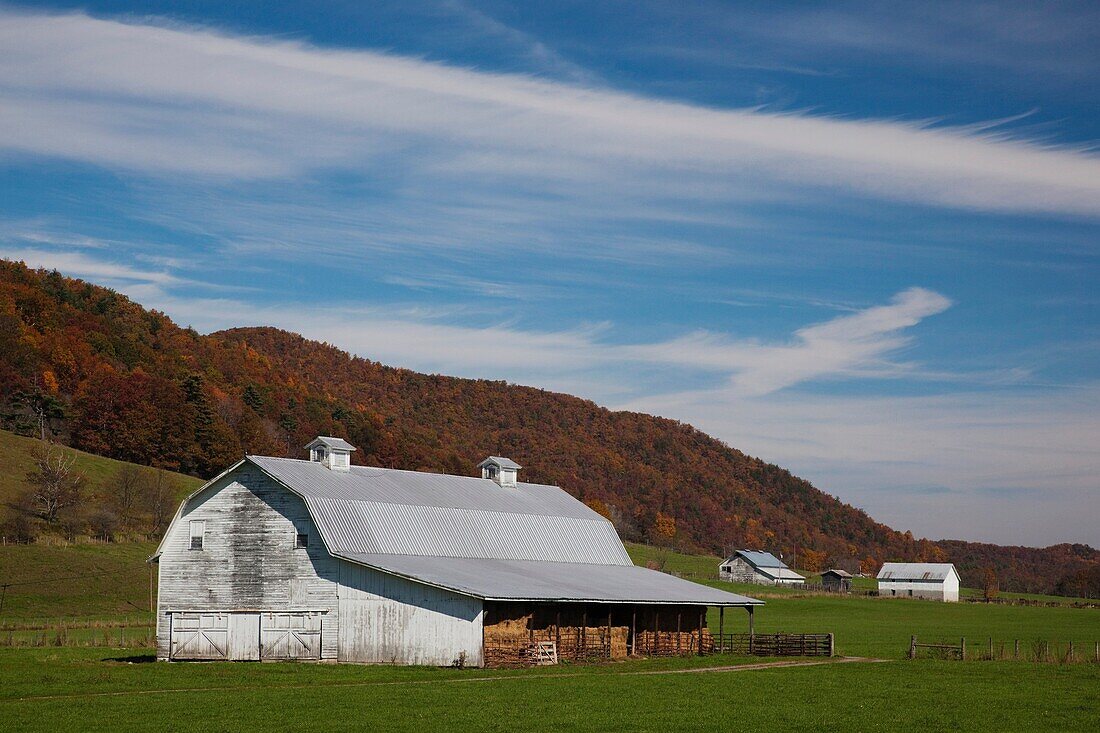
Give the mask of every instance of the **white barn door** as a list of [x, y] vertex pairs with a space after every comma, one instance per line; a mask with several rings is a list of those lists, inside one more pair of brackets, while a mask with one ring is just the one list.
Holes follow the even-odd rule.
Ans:
[[322, 615], [318, 612], [265, 612], [261, 614], [260, 637], [260, 659], [319, 659], [321, 655], [321, 633]]
[[170, 659], [191, 660], [211, 660], [228, 658], [228, 644], [229, 614], [225, 613], [172, 613], [171, 618], [171, 626]]
[[229, 617], [228, 650], [228, 659], [235, 661], [254, 661], [260, 659], [260, 613], [234, 613]]

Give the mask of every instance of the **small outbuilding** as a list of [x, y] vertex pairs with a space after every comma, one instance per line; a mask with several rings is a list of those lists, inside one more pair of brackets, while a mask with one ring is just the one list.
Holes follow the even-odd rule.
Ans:
[[887, 597], [903, 597], [920, 598], [950, 602], [959, 601], [960, 577], [954, 565], [950, 563], [912, 563], [888, 562], [883, 565], [877, 576], [879, 595]]
[[852, 575], [844, 570], [836, 569], [830, 569], [822, 572], [821, 576], [822, 586], [825, 591], [831, 592], [846, 593], [851, 591]]
[[772, 554], [764, 551], [739, 550], [722, 562], [719, 569], [719, 579], [734, 582], [753, 583], [765, 585], [803, 585], [806, 579], [792, 570], [784, 563]]

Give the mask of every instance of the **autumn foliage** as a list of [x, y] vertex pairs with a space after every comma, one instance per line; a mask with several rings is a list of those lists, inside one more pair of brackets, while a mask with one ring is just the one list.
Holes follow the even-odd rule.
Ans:
[[739, 546], [789, 553], [823, 567], [843, 563], [869, 568], [885, 560], [952, 560], [965, 577], [983, 567], [995, 568], [1003, 589], [1050, 590], [1062, 574], [1080, 570], [1099, 560], [1097, 551], [1082, 545], [1063, 545], [1043, 550], [921, 539], [891, 529], [779, 467], [747, 455], [681, 422], [630, 412], [613, 412], [577, 397], [496, 381], [461, 379], [392, 368], [274, 328], [246, 328], [201, 335], [110, 290], [50, 272], [0, 260], [0, 427], [28, 434], [47, 433], [57, 441], [109, 457], [209, 478], [246, 453], [300, 457], [303, 445], [318, 434], [341, 435], [358, 447], [355, 463], [472, 475], [479, 460], [490, 454], [510, 456], [524, 465], [522, 480], [558, 484], [615, 523], [624, 538], [719, 553]]

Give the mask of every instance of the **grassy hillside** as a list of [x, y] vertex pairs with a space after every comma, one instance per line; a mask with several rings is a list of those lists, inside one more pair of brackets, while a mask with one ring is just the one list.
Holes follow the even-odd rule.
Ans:
[[[21, 436], [5, 430], [0, 430], [0, 505], [8, 503], [27, 488], [26, 476], [33, 468], [31, 450], [42, 442], [34, 438]], [[75, 449], [67, 449], [76, 456], [75, 469], [86, 476], [88, 493], [97, 497], [111, 492], [111, 482], [125, 462], [96, 455]], [[179, 484], [180, 499], [202, 483], [200, 479], [180, 474], [172, 474]]]

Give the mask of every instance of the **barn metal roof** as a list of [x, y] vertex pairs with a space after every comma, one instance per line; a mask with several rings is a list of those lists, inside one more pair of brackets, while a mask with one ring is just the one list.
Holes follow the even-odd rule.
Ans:
[[519, 464], [507, 458], [496, 456], [490, 456], [477, 465], [478, 467], [482, 467], [487, 464], [495, 464], [502, 468], [508, 468], [518, 470], [522, 468]]
[[950, 563], [910, 563], [888, 562], [883, 564], [877, 576], [879, 581], [910, 582], [914, 581], [933, 582], [942, 582], [952, 574], [958, 575], [954, 565]]
[[834, 575], [841, 578], [852, 578], [853, 576], [849, 573], [841, 569], [829, 569], [821, 573], [822, 576], [829, 575]]
[[303, 497], [331, 553], [385, 553], [445, 557], [632, 565], [611, 523], [558, 487], [526, 483], [505, 489], [490, 479], [354, 466], [348, 471], [337, 472], [315, 462], [250, 455], [249, 460], [273, 478]]
[[764, 568], [787, 568], [787, 565], [770, 553], [762, 551], [739, 550], [734, 554], [743, 558], [754, 567], [759, 569]]
[[518, 601], [544, 601], [748, 606], [763, 605], [761, 601], [691, 582], [657, 571], [635, 566], [456, 558], [433, 558], [420, 556], [350, 553], [341, 557], [390, 573], [487, 600]]
[[321, 443], [331, 448], [341, 450], [354, 451], [357, 449], [345, 440], [341, 438], [329, 436], [319, 436], [304, 447], [308, 450], [319, 443]]
[[800, 581], [804, 582], [805, 578], [798, 573], [786, 567], [781, 568], [767, 567], [762, 568], [757, 568], [757, 572], [774, 580], [787, 581]]

